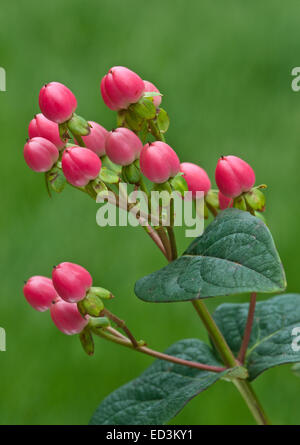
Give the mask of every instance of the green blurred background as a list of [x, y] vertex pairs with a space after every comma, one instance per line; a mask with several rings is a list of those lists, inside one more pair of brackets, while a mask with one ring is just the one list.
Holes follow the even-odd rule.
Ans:
[[[44, 83], [54, 80], [64, 83], [74, 91], [78, 99], [80, 114], [111, 129], [115, 124], [115, 115], [103, 104], [99, 90], [100, 79], [112, 65], [125, 65], [156, 84], [163, 93], [163, 105], [169, 112], [172, 123], [166, 139], [177, 151], [181, 159], [199, 163], [206, 168], [212, 179], [217, 158], [223, 154], [234, 154], [243, 157], [255, 168], [258, 183], [267, 183], [267, 218], [286, 269], [289, 291], [300, 292], [298, 259], [299, 231], [300, 94], [291, 90], [291, 69], [300, 65], [300, 5], [298, 1], [265, 0], [239, 1], [127, 0], [70, 0], [45, 2], [4, 0], [1, 4], [0, 27], [0, 65], [7, 71], [7, 92], [0, 92], [1, 162], [1, 279], [0, 324], [7, 332], [7, 352], [0, 352], [0, 424], [86, 424], [99, 402], [113, 390], [138, 375], [152, 362], [150, 358], [98, 340], [94, 358], [85, 357], [77, 337], [65, 337], [51, 323], [49, 313], [36, 313], [26, 302], [22, 294], [23, 280], [34, 274], [50, 275], [52, 266], [62, 261], [74, 261], [88, 268], [97, 284], [110, 288], [117, 297], [109, 307], [126, 320], [138, 337], [145, 338], [152, 347], [162, 350], [180, 338], [199, 337], [206, 340], [206, 335], [191, 305], [187, 303], [163, 305], [142, 303], [133, 294], [135, 280], [165, 264], [161, 254], [139, 228], [99, 228], [95, 221], [97, 205], [85, 195], [70, 189], [49, 199], [45, 190], [43, 176], [30, 171], [23, 160], [22, 151], [29, 121], [38, 110], [38, 91]], [[178, 424], [253, 424], [253, 419], [233, 385], [221, 381], [188, 404], [172, 422]], [[290, 371], [290, 365], [271, 370], [259, 377], [254, 386], [272, 421], [278, 424], [300, 424], [300, 381]], [[190, 241], [177, 229], [181, 252]], [[211, 310], [226, 299], [218, 298], [207, 302]], [[230, 301], [247, 301], [247, 296], [230, 297]]]

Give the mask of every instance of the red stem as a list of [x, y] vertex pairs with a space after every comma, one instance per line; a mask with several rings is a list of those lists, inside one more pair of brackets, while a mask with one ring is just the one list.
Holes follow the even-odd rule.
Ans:
[[242, 364], [244, 363], [246, 354], [250, 339], [252, 327], [253, 325], [255, 308], [256, 304], [256, 293], [251, 293], [249, 307], [247, 320], [245, 328], [244, 335], [240, 350], [238, 356], [238, 361]]

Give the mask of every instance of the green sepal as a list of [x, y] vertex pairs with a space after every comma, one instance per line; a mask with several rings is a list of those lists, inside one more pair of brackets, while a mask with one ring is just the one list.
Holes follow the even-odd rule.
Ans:
[[180, 171], [175, 177], [170, 180], [170, 183], [173, 189], [178, 192], [184, 197], [185, 192], [188, 191], [188, 187], [185, 179], [182, 173]]
[[144, 92], [143, 95], [144, 98], [149, 98], [158, 96], [162, 96], [162, 94], [158, 92]]
[[89, 321], [88, 326], [92, 331], [93, 332], [97, 333], [97, 331], [107, 327], [110, 326], [110, 320], [106, 317], [101, 317], [93, 318], [95, 317], [90, 317]]
[[140, 131], [142, 127], [144, 122], [144, 118], [140, 116], [133, 110], [129, 108], [126, 112], [125, 119], [125, 121], [129, 129], [134, 130], [132, 131], [138, 132]]
[[91, 128], [88, 122], [82, 117], [74, 113], [70, 120], [67, 122], [67, 126], [71, 133], [75, 135], [84, 136], [88, 135], [90, 132], [90, 128]]
[[122, 170], [122, 166], [119, 165], [114, 163], [109, 159], [107, 155], [101, 156], [102, 166], [108, 167], [107, 168], [117, 174], [120, 174]]
[[100, 171], [99, 178], [105, 183], [111, 184], [115, 184], [118, 183], [120, 178], [119, 178], [118, 174], [108, 168], [109, 167], [102, 166], [101, 170]]
[[166, 191], [170, 194], [172, 193], [172, 190], [171, 185], [169, 181], [167, 181], [163, 183], [155, 183], [152, 188], [153, 191], [159, 191], [157, 192]]
[[243, 195], [240, 196], [234, 199], [233, 206], [233, 207], [243, 211], [247, 211], [247, 207], [245, 199]]
[[141, 118], [149, 120], [150, 119], [154, 119], [156, 115], [156, 108], [154, 105], [152, 100], [146, 98], [142, 98], [140, 101], [134, 104], [130, 105], [129, 110], [133, 111], [134, 113], [135, 114]]
[[85, 310], [84, 304], [82, 299], [81, 301], [77, 302], [77, 306], [78, 310], [83, 317], [85, 317], [86, 314], [87, 316], [86, 308]]
[[205, 201], [211, 206], [216, 209], [219, 209], [219, 202], [218, 191], [216, 190], [209, 190], [206, 195], [205, 197]]
[[263, 193], [258, 189], [254, 188], [245, 194], [245, 199], [248, 206], [254, 210], [260, 211], [264, 210], [265, 204], [265, 197]]
[[97, 195], [104, 192], [105, 196], [107, 194], [108, 190], [108, 189], [105, 183], [99, 177], [89, 183]]
[[52, 190], [58, 193], [62, 192], [67, 182], [65, 177], [60, 167], [54, 167], [47, 173], [47, 177], [48, 183]]
[[170, 124], [170, 120], [168, 114], [163, 108], [159, 108], [159, 111], [156, 119], [157, 125], [161, 133], [163, 133], [167, 132], [168, 129]]
[[86, 353], [90, 356], [94, 354], [94, 343], [93, 339], [92, 334], [88, 326], [87, 325], [79, 335], [80, 341], [83, 348]]
[[111, 299], [114, 297], [112, 293], [108, 290], [104, 288], [100, 287], [93, 287], [93, 286], [89, 288], [87, 295], [95, 295], [102, 299], [107, 299], [105, 300]]

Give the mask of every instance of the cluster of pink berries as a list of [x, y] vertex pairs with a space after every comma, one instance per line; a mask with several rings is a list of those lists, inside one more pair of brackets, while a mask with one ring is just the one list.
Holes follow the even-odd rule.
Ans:
[[[166, 143], [160, 140], [143, 144], [135, 132], [128, 128], [126, 119], [136, 112], [145, 118], [142, 123], [155, 118], [160, 112], [161, 96], [158, 89], [151, 83], [143, 80], [135, 73], [124, 67], [117, 66], [110, 69], [101, 82], [101, 91], [104, 102], [110, 109], [118, 111], [121, 122], [120, 127], [110, 132], [94, 121], [87, 121], [76, 115], [77, 101], [73, 93], [65, 86], [57, 82], [52, 82], [42, 87], [39, 96], [39, 105], [42, 113], [37, 115], [30, 123], [28, 130], [30, 138], [25, 145], [24, 150], [25, 161], [32, 170], [39, 172], [49, 172], [53, 168], [61, 168], [64, 176], [69, 183], [77, 187], [84, 187], [99, 176], [103, 160], [106, 156], [114, 163], [125, 168], [134, 164], [140, 172], [153, 183], [162, 184], [178, 175], [182, 175], [186, 181], [188, 190], [195, 196], [197, 191], [203, 191], [206, 197], [211, 189], [211, 182], [205, 170], [197, 165], [187, 162], [181, 163], [175, 151]], [[255, 181], [255, 175], [251, 167], [243, 160], [234, 156], [222, 156], [216, 167], [215, 177], [219, 192], [217, 207], [223, 209], [233, 205], [243, 208], [251, 207], [260, 211], [264, 209], [264, 199], [257, 188], [253, 189]], [[247, 202], [235, 199], [252, 190]], [[149, 111], [149, 103], [155, 110], [155, 115], [144, 113]], [[70, 133], [73, 135], [74, 143], [69, 143]]]
[[89, 272], [80, 265], [68, 262], [64, 262], [53, 268], [52, 279], [44, 276], [32, 276], [25, 284], [23, 290], [25, 298], [32, 307], [38, 311], [43, 312], [50, 309], [51, 318], [59, 330], [68, 335], [78, 334], [86, 327], [89, 322], [89, 314], [95, 316], [99, 316], [104, 307], [101, 298], [107, 299], [111, 297], [110, 292], [102, 288], [92, 287], [92, 278]]

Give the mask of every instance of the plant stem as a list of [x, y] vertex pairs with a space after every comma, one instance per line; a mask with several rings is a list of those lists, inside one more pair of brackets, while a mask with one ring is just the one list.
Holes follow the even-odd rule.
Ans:
[[197, 312], [206, 328], [212, 340], [220, 354], [224, 362], [227, 366], [231, 368], [237, 366], [237, 362], [234, 356], [222, 334], [219, 329], [208, 310], [205, 304], [202, 300], [198, 299], [199, 300], [193, 300], [192, 303]]
[[137, 341], [129, 329], [126, 325], [125, 321], [120, 319], [116, 315], [112, 313], [107, 309], [106, 308], [102, 310], [102, 314], [105, 316], [106, 316], [125, 332], [129, 339], [133, 347], [136, 348], [139, 346]]
[[171, 248], [172, 255], [172, 259], [170, 260], [175, 260], [177, 257], [178, 256], [177, 251], [176, 240], [173, 227], [167, 227], [167, 229], [169, 237]]
[[253, 324], [256, 302], [256, 293], [251, 293], [249, 307], [247, 320], [245, 328], [244, 335], [240, 350], [238, 356], [238, 361], [242, 364], [244, 363], [246, 354], [250, 339]]
[[118, 344], [151, 356], [159, 359], [171, 362], [177, 364], [208, 371], [213, 372], [222, 372], [226, 370], [226, 368], [209, 365], [204, 364], [187, 360], [172, 356], [156, 351], [145, 346], [140, 346], [134, 347], [131, 342], [127, 339], [122, 338], [121, 336], [113, 335], [104, 331], [104, 329], [100, 331], [93, 331], [95, 334], [108, 340]]
[[[222, 334], [202, 300], [194, 300], [192, 303], [204, 324], [224, 362], [230, 368], [239, 365], [233, 354]], [[250, 384], [247, 380], [233, 379], [233, 382], [241, 394], [258, 424], [262, 425], [266, 425], [270, 424], [258, 399]]]
[[175, 260], [176, 259], [178, 255], [177, 250], [176, 240], [173, 227], [174, 225], [174, 200], [175, 199], [171, 198], [170, 203], [170, 226], [167, 227], [171, 248], [171, 252], [172, 256], [171, 255], [171, 260]]
[[146, 232], [152, 239], [164, 255], [168, 261], [168, 254], [163, 243], [161, 238], [157, 232], [159, 231], [157, 230], [155, 231], [151, 226], [147, 224], [148, 225], [142, 225], [142, 226]]
[[155, 229], [159, 236], [161, 240], [163, 245], [166, 252], [166, 257], [169, 262], [172, 261], [172, 252], [170, 242], [166, 233], [164, 227], [158, 227]]
[[253, 389], [248, 381], [244, 380], [234, 379], [233, 382], [240, 393], [244, 399], [248, 407], [256, 421], [260, 425], [270, 425], [270, 422], [264, 411], [264, 410], [257, 397]]

